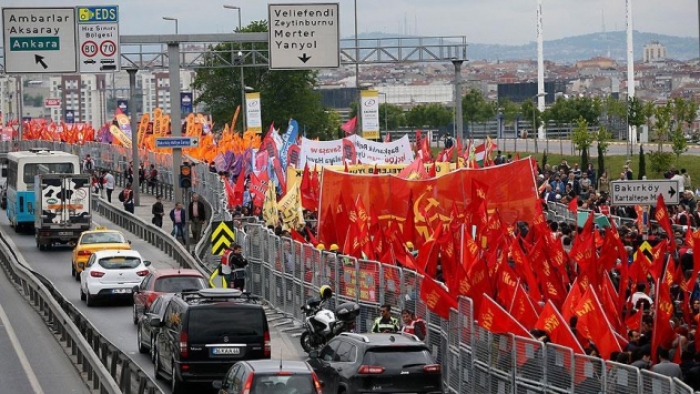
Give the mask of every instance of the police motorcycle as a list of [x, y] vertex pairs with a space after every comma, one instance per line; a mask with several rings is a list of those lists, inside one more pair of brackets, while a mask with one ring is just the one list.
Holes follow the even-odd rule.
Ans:
[[325, 285], [320, 288], [320, 299], [315, 297], [307, 300], [301, 308], [305, 315], [304, 322], [305, 331], [301, 334], [300, 341], [301, 345], [305, 352], [309, 353], [310, 351], [319, 350], [329, 341], [334, 337], [343, 332], [352, 332], [355, 327], [355, 321], [360, 312], [360, 307], [357, 303], [351, 302], [344, 303], [338, 306], [334, 312], [326, 308], [327, 301], [333, 297], [333, 292], [329, 285]]

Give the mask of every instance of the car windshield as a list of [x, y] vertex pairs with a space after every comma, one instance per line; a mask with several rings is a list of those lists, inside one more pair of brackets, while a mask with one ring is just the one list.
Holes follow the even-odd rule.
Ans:
[[137, 257], [107, 257], [99, 260], [99, 265], [106, 269], [129, 269], [138, 267], [141, 263], [141, 259]]
[[99, 232], [97, 233], [84, 234], [82, 238], [80, 243], [85, 245], [90, 244], [118, 243], [125, 243], [125, 240], [122, 234], [117, 232]]
[[154, 286], [154, 291], [165, 293], [178, 293], [187, 290], [197, 290], [207, 288], [205, 281], [201, 277], [189, 276], [174, 276], [172, 277], [165, 277], [157, 279]]
[[378, 348], [369, 350], [365, 355], [364, 360], [364, 364], [370, 365], [393, 366], [401, 367], [416, 366], [431, 364], [434, 362], [431, 359], [430, 355], [426, 349], [421, 347], [409, 347], [401, 348], [392, 347], [388, 348]]
[[211, 343], [218, 340], [221, 335], [222, 330], [229, 335], [260, 337], [262, 338], [264, 329], [263, 324], [264, 318], [262, 309], [241, 308], [227, 305], [217, 306], [212, 305], [192, 308], [189, 319], [189, 328], [190, 338], [193, 343]]
[[297, 374], [289, 376], [280, 376], [276, 374], [272, 375], [260, 374], [256, 374], [254, 378], [252, 394], [276, 394], [299, 393], [315, 393], [313, 379], [310, 374]]

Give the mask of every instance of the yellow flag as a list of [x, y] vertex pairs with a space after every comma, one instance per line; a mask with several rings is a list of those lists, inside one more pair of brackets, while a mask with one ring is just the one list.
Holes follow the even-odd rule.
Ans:
[[277, 207], [276, 194], [274, 181], [270, 181], [265, 195], [263, 206], [263, 218], [267, 226], [277, 227], [279, 219], [279, 215]]
[[152, 129], [154, 137], [155, 136], [160, 136], [163, 122], [163, 113], [161, 109], [159, 108], [155, 108], [153, 112], [153, 124]]
[[300, 194], [299, 184], [297, 181], [291, 189], [288, 189], [286, 195], [276, 204], [281, 216], [282, 223], [284, 228], [295, 229], [299, 220]]
[[145, 138], [148, 126], [150, 121], [150, 117], [149, 113], [144, 113], [139, 124], [137, 137], [139, 142], [139, 147], [142, 148], [146, 146], [145, 142]]

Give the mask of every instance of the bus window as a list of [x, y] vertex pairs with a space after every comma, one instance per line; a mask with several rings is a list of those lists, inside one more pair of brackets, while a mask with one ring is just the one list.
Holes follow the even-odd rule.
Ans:
[[0, 177], [5, 178], [7, 178], [8, 174], [8, 169], [4, 166], [3, 166], [0, 171]]
[[18, 164], [15, 162], [9, 162], [8, 165], [8, 186], [11, 186], [16, 189], [17, 185], [17, 181], [18, 175], [17, 173], [18, 169]]
[[24, 166], [23, 182], [27, 184], [28, 189], [30, 189], [34, 182], [35, 175], [54, 173], [66, 173], [71, 174], [74, 172], [72, 163], [26, 163]]

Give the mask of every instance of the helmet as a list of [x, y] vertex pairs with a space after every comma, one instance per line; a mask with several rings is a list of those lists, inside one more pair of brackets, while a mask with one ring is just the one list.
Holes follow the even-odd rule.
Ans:
[[414, 245], [413, 243], [409, 241], [410, 242], [406, 242], [406, 246], [407, 248], [412, 250], [414, 249]]
[[339, 250], [339, 248], [337, 244], [333, 244], [331, 245], [329, 250], [332, 252]]
[[333, 291], [329, 285], [323, 285], [319, 290], [320, 295], [322, 300], [330, 299], [333, 295]]
[[325, 245], [321, 243], [319, 243], [318, 245], [317, 243], [316, 249], [320, 251], [324, 251], [325, 249]]

